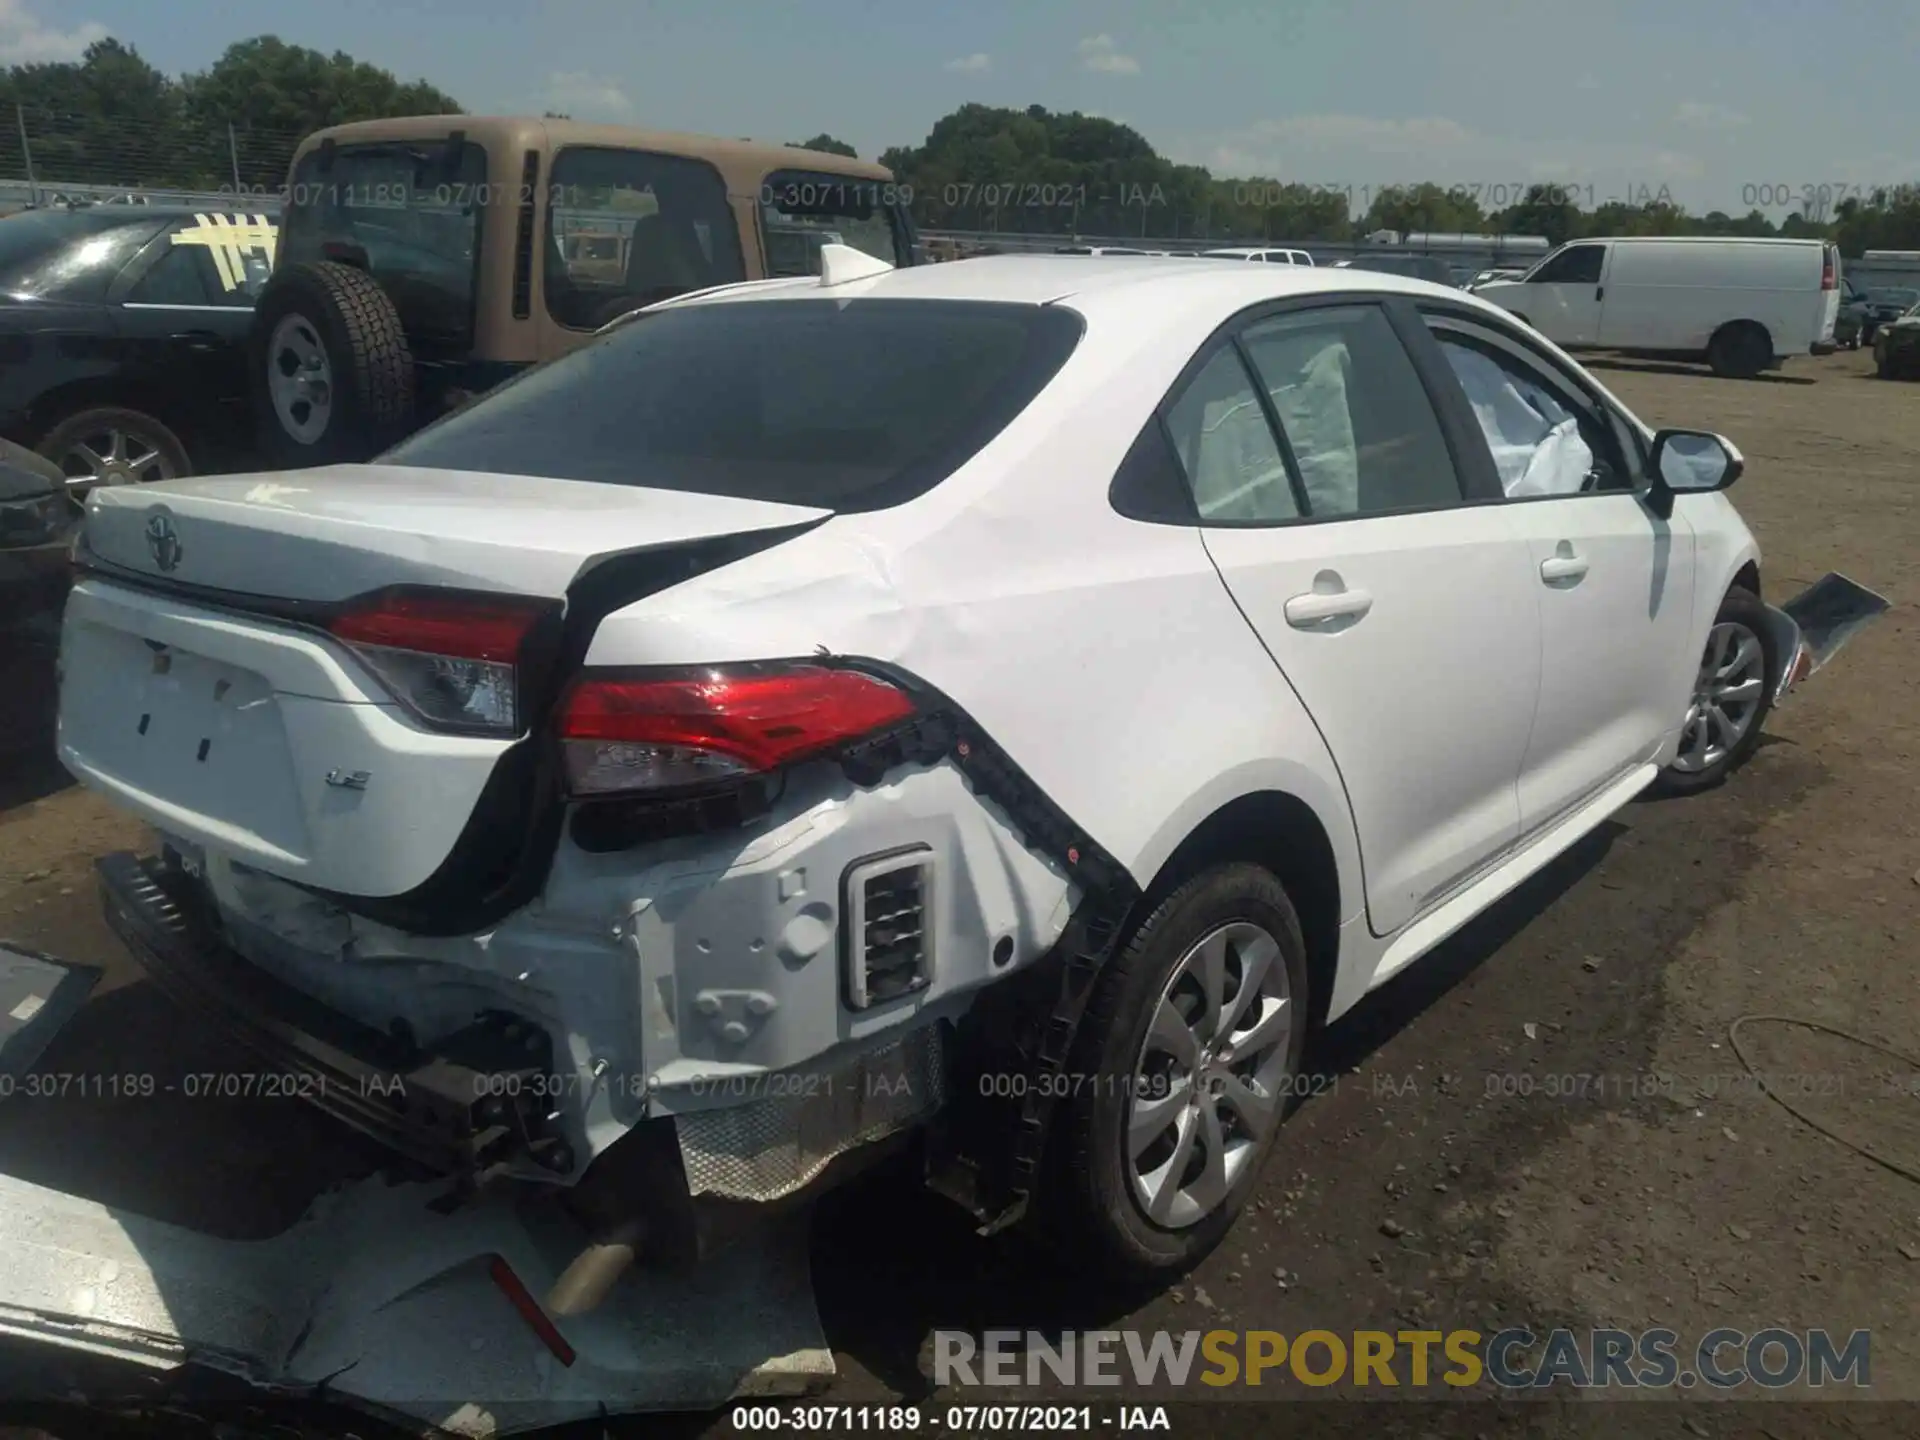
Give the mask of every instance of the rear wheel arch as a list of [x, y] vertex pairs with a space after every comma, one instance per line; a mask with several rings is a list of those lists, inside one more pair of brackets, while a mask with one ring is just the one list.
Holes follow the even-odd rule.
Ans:
[[1219, 807], [1196, 826], [1168, 857], [1145, 890], [1136, 909], [1136, 918], [1150, 915], [1162, 899], [1197, 874], [1215, 866], [1242, 860], [1262, 866], [1278, 877], [1297, 911], [1306, 945], [1313, 1020], [1323, 1020], [1337, 973], [1342, 899], [1338, 861], [1326, 826], [1311, 805], [1294, 795], [1277, 789], [1245, 793]]

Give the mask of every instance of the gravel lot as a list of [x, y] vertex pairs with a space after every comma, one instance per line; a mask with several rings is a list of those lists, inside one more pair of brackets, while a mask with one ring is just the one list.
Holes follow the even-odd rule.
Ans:
[[[1722, 382], [1682, 367], [1604, 362], [1598, 373], [1649, 421], [1721, 429], [1744, 449], [1750, 466], [1734, 497], [1761, 540], [1769, 599], [1837, 569], [1886, 595], [1896, 608], [1778, 712], [1754, 762], [1722, 791], [1690, 801], [1640, 804], [1319, 1039], [1309, 1065], [1334, 1081], [1294, 1117], [1266, 1174], [1257, 1209], [1187, 1284], [1146, 1300], [1094, 1296], [1049, 1274], [1026, 1249], [975, 1239], [955, 1211], [886, 1177], [830, 1204], [818, 1230], [816, 1270], [823, 1310], [842, 1363], [837, 1399], [921, 1396], [932, 1328], [1496, 1328], [1508, 1323], [1671, 1327], [1685, 1337], [1723, 1326], [1872, 1329], [1874, 1395], [1920, 1401], [1920, 1187], [1822, 1137], [1752, 1087], [1727, 1032], [1745, 1014], [1811, 1019], [1920, 1056], [1920, 948], [1920, 701], [1912, 604], [1920, 601], [1920, 387], [1873, 381], [1866, 356], [1800, 361], [1766, 382]], [[239, 1234], [266, 1234], [296, 1215], [319, 1178], [357, 1155], [323, 1122], [273, 1106], [274, 1149], [254, 1140], [262, 1103], [13, 1099], [0, 1107], [0, 1166]], [[186, 1071], [218, 1065], [141, 985], [97, 916], [87, 868], [96, 854], [142, 843], [139, 829], [29, 755], [0, 771], [0, 936], [105, 968], [97, 995], [40, 1063], [44, 1071]], [[1756, 1021], [1742, 1037], [1759, 1064], [1802, 1089], [1809, 1114], [1920, 1172], [1920, 1071], [1833, 1036]], [[1352, 1417], [1354, 1433], [1512, 1433], [1621, 1434], [1617, 1412], [1586, 1406], [1395, 1408]], [[1663, 1408], [1651, 1434], [1916, 1434], [1911, 1412], [1773, 1404], [1696, 1420]], [[177, 1172], [162, 1193], [151, 1190], [154, 1165]], [[9, 707], [32, 686], [8, 674]], [[1318, 1406], [1324, 1429], [1348, 1422]]]

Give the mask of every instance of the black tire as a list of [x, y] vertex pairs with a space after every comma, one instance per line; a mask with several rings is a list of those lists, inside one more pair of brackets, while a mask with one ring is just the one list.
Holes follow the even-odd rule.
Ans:
[[1295, 909], [1280, 881], [1267, 870], [1244, 862], [1205, 870], [1162, 899], [1109, 964], [1090, 1002], [1076, 1046], [1075, 1073], [1098, 1078], [1063, 1102], [1050, 1149], [1046, 1189], [1038, 1199], [1046, 1226], [1088, 1273], [1124, 1283], [1165, 1279], [1189, 1268], [1220, 1243], [1249, 1197], [1275, 1141], [1271, 1133], [1213, 1210], [1185, 1228], [1167, 1228], [1149, 1219], [1132, 1190], [1124, 1137], [1135, 1065], [1156, 1007], [1181, 961], [1199, 941], [1225, 924], [1247, 920], [1275, 939], [1289, 984], [1293, 1019], [1286, 1045], [1286, 1080], [1275, 1100], [1283, 1117], [1290, 1104], [1311, 1011], [1304, 941]]
[[1891, 380], [1897, 378], [1896, 370], [1888, 354], [1876, 355], [1876, 378]]
[[[144, 480], [175, 478], [192, 474], [193, 467], [186, 447], [174, 430], [150, 413], [125, 407], [97, 406], [79, 410], [61, 419], [40, 436], [33, 449], [44, 459], [61, 468], [63, 475], [71, 475], [65, 464], [80, 445], [99, 452], [101, 437], [116, 433], [126, 438], [130, 453], [136, 444], [141, 448], [127, 458], [136, 459], [151, 451], [157, 461], [138, 477]], [[70, 491], [78, 500], [82, 492]]]
[[[368, 460], [411, 432], [415, 417], [415, 365], [396, 308], [379, 283], [359, 268], [335, 262], [295, 264], [275, 273], [257, 304], [249, 338], [249, 361], [255, 409], [263, 450], [276, 468], [293, 468]], [[290, 345], [274, 343], [284, 324], [288, 334], [318, 348], [331, 379], [326, 389], [331, 409], [309, 435], [295, 432], [276, 405], [271, 379], [273, 373], [292, 374], [294, 353]], [[315, 414], [310, 402], [297, 400], [288, 408], [303, 424]]]
[[1764, 327], [1753, 321], [1737, 321], [1722, 327], [1711, 339], [1707, 354], [1707, 360], [1714, 374], [1722, 378], [1750, 379], [1758, 377], [1774, 360], [1772, 341]]
[[[1739, 740], [1712, 764], [1697, 770], [1680, 769], [1680, 757], [1662, 771], [1655, 787], [1664, 795], [1685, 795], [1698, 793], [1718, 786], [1756, 751], [1771, 708], [1773, 694], [1788, 658], [1781, 654], [1767, 621], [1765, 608], [1757, 595], [1737, 585], [1725, 594], [1713, 624], [1739, 624], [1758, 639], [1764, 659], [1762, 670], [1762, 688], [1751, 719]], [[1703, 649], [1703, 668], [1707, 655]]]

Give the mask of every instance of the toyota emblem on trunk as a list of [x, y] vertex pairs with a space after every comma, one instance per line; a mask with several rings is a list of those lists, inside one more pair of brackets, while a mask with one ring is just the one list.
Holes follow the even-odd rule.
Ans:
[[165, 513], [159, 513], [152, 516], [147, 522], [145, 532], [149, 550], [158, 569], [163, 572], [170, 572], [176, 569], [182, 557], [182, 547], [173, 523]]

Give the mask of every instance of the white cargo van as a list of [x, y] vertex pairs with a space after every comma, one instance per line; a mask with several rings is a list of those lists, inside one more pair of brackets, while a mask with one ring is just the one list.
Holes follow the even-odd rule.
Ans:
[[1313, 266], [1315, 262], [1310, 253], [1303, 250], [1288, 248], [1230, 247], [1205, 250], [1199, 253], [1205, 257], [1233, 259], [1245, 261]]
[[1707, 360], [1717, 375], [1751, 378], [1790, 356], [1831, 352], [1839, 304], [1840, 258], [1837, 247], [1821, 240], [1729, 237], [1613, 237], [1570, 242], [1553, 251], [1522, 278], [1477, 285], [1473, 293], [1515, 313], [1553, 341], [1569, 349], [1600, 348]]

